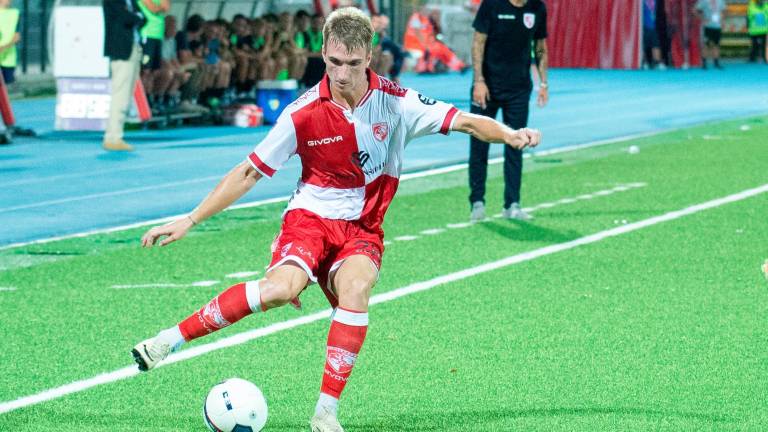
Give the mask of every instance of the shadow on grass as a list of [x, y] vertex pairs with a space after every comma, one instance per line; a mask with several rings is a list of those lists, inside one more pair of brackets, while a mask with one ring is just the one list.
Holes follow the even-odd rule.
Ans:
[[659, 419], [664, 418], [674, 418], [691, 421], [697, 423], [703, 422], [710, 423], [732, 423], [738, 421], [738, 418], [730, 415], [717, 413], [703, 413], [675, 410], [623, 407], [588, 407], [586, 408], [562, 408], [511, 410], [495, 409], [466, 411], [423, 413], [412, 415], [404, 415], [371, 422], [347, 422], [344, 427], [351, 432], [373, 431], [377, 432], [386, 431], [432, 431], [443, 430], [447, 428], [466, 427], [461, 430], [505, 430], [501, 424], [493, 424], [506, 420], [529, 418], [551, 418], [601, 416], [609, 415], [626, 417], [630, 416]]
[[556, 243], [560, 243], [576, 239], [583, 235], [575, 230], [559, 231], [543, 227], [529, 222], [516, 220], [502, 220], [498, 221], [484, 222], [477, 225], [500, 236], [515, 241]]

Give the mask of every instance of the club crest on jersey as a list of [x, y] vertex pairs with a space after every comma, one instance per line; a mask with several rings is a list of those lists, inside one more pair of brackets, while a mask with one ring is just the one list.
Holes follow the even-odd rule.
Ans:
[[327, 361], [333, 370], [340, 374], [346, 374], [351, 372], [357, 357], [357, 354], [351, 352], [338, 347], [329, 346], [327, 349]]
[[523, 21], [526, 28], [531, 29], [532, 29], [535, 24], [535, 14], [531, 13], [525, 13], [523, 16]]
[[376, 123], [372, 125], [372, 129], [374, 137], [378, 141], [383, 141], [387, 138], [388, 134], [388, 124], [384, 122], [379, 122], [381, 123]]

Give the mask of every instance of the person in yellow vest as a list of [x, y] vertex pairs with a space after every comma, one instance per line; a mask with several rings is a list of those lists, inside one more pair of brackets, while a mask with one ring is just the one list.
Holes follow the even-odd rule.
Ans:
[[143, 52], [141, 77], [143, 85], [148, 96], [153, 113], [157, 114], [164, 110], [162, 103], [162, 95], [157, 90], [168, 87], [168, 76], [162, 73], [162, 47], [165, 31], [165, 15], [170, 9], [170, 0], [139, 0], [138, 5], [147, 21], [140, 31]]
[[751, 40], [750, 62], [754, 62], [759, 59], [763, 62], [768, 61], [768, 52], [766, 49], [766, 35], [768, 35], [768, 3], [764, 0], [750, 0], [747, 11], [748, 26], [748, 30]]
[[17, 62], [17, 54], [16, 45], [20, 40], [20, 35], [18, 31], [19, 15], [19, 10], [15, 8], [10, 7], [11, 0], [0, 0], [0, 68], [2, 71], [3, 78], [6, 84], [12, 84], [15, 80], [15, 70]]

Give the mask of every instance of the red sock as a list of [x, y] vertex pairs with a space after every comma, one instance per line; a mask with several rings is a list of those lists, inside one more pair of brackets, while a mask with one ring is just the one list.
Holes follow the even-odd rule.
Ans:
[[366, 335], [368, 323], [368, 312], [357, 312], [338, 307], [336, 311], [329, 331], [325, 367], [322, 381], [321, 392], [338, 399], [346, 384]]
[[[232, 286], [220, 294], [199, 310], [180, 323], [179, 328], [185, 340], [189, 341], [201, 337], [230, 325], [252, 313], [246, 292], [246, 283], [240, 283]], [[258, 282], [248, 282], [254, 284], [258, 294]]]

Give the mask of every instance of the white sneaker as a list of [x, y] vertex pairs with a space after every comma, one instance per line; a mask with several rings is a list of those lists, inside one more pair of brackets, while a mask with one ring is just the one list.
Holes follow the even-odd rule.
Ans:
[[483, 201], [477, 201], [472, 204], [470, 218], [470, 222], [477, 222], [481, 221], [485, 219], [485, 207]]
[[508, 208], [503, 208], [502, 214], [503, 218], [520, 220], [525, 221], [530, 220], [534, 217], [522, 210], [519, 203], [514, 203]]
[[313, 417], [310, 422], [311, 432], [344, 432], [344, 430], [333, 413], [327, 410], [323, 410], [323, 412], [314, 416]]
[[140, 370], [143, 371], [147, 371], [154, 368], [157, 364], [168, 356], [171, 351], [171, 345], [159, 338], [155, 337], [141, 342], [135, 346], [131, 353]]

